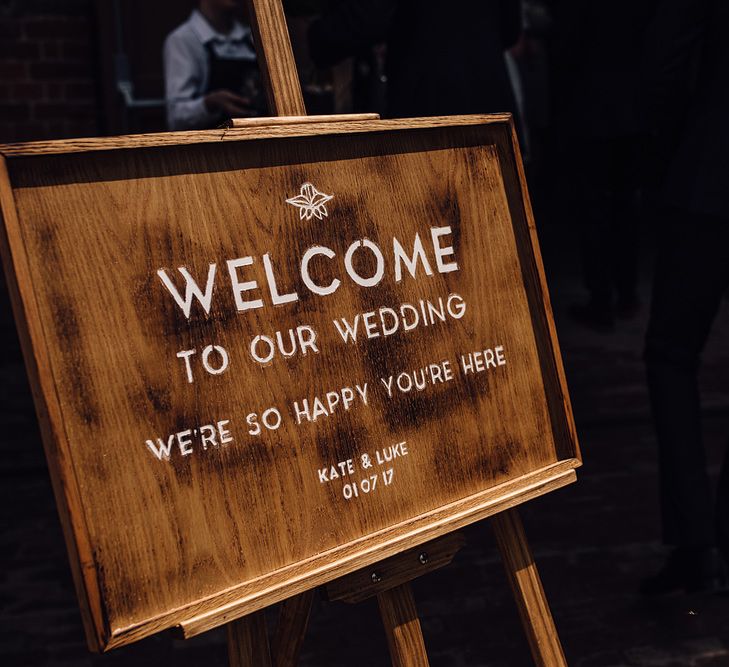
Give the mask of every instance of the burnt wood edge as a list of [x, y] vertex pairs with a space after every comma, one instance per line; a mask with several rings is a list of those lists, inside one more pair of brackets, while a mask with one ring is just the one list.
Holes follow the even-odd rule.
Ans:
[[[507, 157], [513, 160], [517, 178], [515, 185], [519, 190], [521, 209], [524, 216], [523, 225], [513, 218], [512, 202], [509, 202], [522, 270], [540, 362], [547, 403], [549, 410], [557, 458], [562, 459], [574, 457], [581, 463], [582, 459], [564, 367], [558, 340], [536, 225], [529, 194], [514, 121], [509, 118], [509, 156], [500, 155], [500, 159]], [[502, 171], [506, 177], [510, 171], [508, 163]]]
[[115, 630], [103, 650], [108, 650], [131, 643], [145, 637], [174, 627], [179, 636], [189, 638], [274, 604], [394, 555], [572, 483], [576, 480], [575, 469], [582, 464], [578, 459], [567, 459], [428, 512], [396, 525], [366, 536], [214, 595], [205, 600]]
[[241, 141], [273, 138], [361, 133], [376, 131], [386, 131], [500, 124], [508, 124], [511, 120], [511, 114], [490, 114], [386, 120], [336, 121], [319, 121], [316, 116], [311, 116], [312, 122], [280, 125], [273, 123], [263, 126], [194, 131], [170, 132], [130, 135], [111, 137], [67, 139], [7, 144], [0, 144], [0, 154], [8, 158], [42, 155], [76, 153], [155, 147], [178, 146], [226, 141]]
[[[60, 404], [50, 364], [45, 335], [23, 240], [20, 230], [16, 206], [5, 159], [0, 154], [0, 254], [4, 268], [9, 294], [42, 438], [58, 512], [61, 522], [89, 649], [98, 652], [111, 639], [111, 632], [100, 592], [98, 576], [76, 475], [62, 418]], [[100, 626], [93, 620], [99, 618]]]

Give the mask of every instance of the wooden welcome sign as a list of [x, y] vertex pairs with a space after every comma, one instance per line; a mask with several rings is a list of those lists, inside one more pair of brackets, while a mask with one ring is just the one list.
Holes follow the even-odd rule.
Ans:
[[103, 651], [177, 625], [189, 636], [271, 605], [572, 481], [579, 456], [529, 207], [510, 117], [496, 115], [388, 121], [367, 120], [264, 124], [215, 131], [5, 146], [0, 196], [4, 221], [3, 254], [90, 643]]

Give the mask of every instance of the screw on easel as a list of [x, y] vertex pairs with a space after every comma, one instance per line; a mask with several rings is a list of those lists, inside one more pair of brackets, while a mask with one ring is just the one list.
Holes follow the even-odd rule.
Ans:
[[371, 580], [373, 583], [377, 583], [381, 582], [382, 578], [380, 574], [376, 571], [371, 574]]
[[424, 565], [428, 563], [429, 559], [428, 554], [425, 552], [421, 552], [418, 557], [419, 562]]

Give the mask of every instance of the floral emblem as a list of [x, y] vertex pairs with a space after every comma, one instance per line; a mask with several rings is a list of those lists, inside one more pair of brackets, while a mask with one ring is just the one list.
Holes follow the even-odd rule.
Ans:
[[300, 219], [310, 220], [314, 217], [321, 219], [328, 216], [328, 213], [325, 204], [334, 197], [332, 195], [324, 194], [316, 189], [312, 184], [307, 182], [301, 186], [299, 195], [285, 200], [288, 203], [299, 208]]

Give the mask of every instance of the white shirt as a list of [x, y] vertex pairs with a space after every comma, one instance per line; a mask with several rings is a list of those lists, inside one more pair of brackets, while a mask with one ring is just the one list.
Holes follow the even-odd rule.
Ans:
[[204, 103], [204, 95], [207, 91], [209, 69], [206, 45], [211, 42], [214, 52], [220, 57], [256, 61], [256, 56], [250, 45], [250, 29], [236, 21], [232, 30], [227, 35], [216, 32], [199, 11], [194, 9], [188, 20], [168, 35], [164, 44], [163, 54], [168, 125], [171, 130], [196, 129], [216, 126], [222, 119], [221, 114], [209, 112]]

